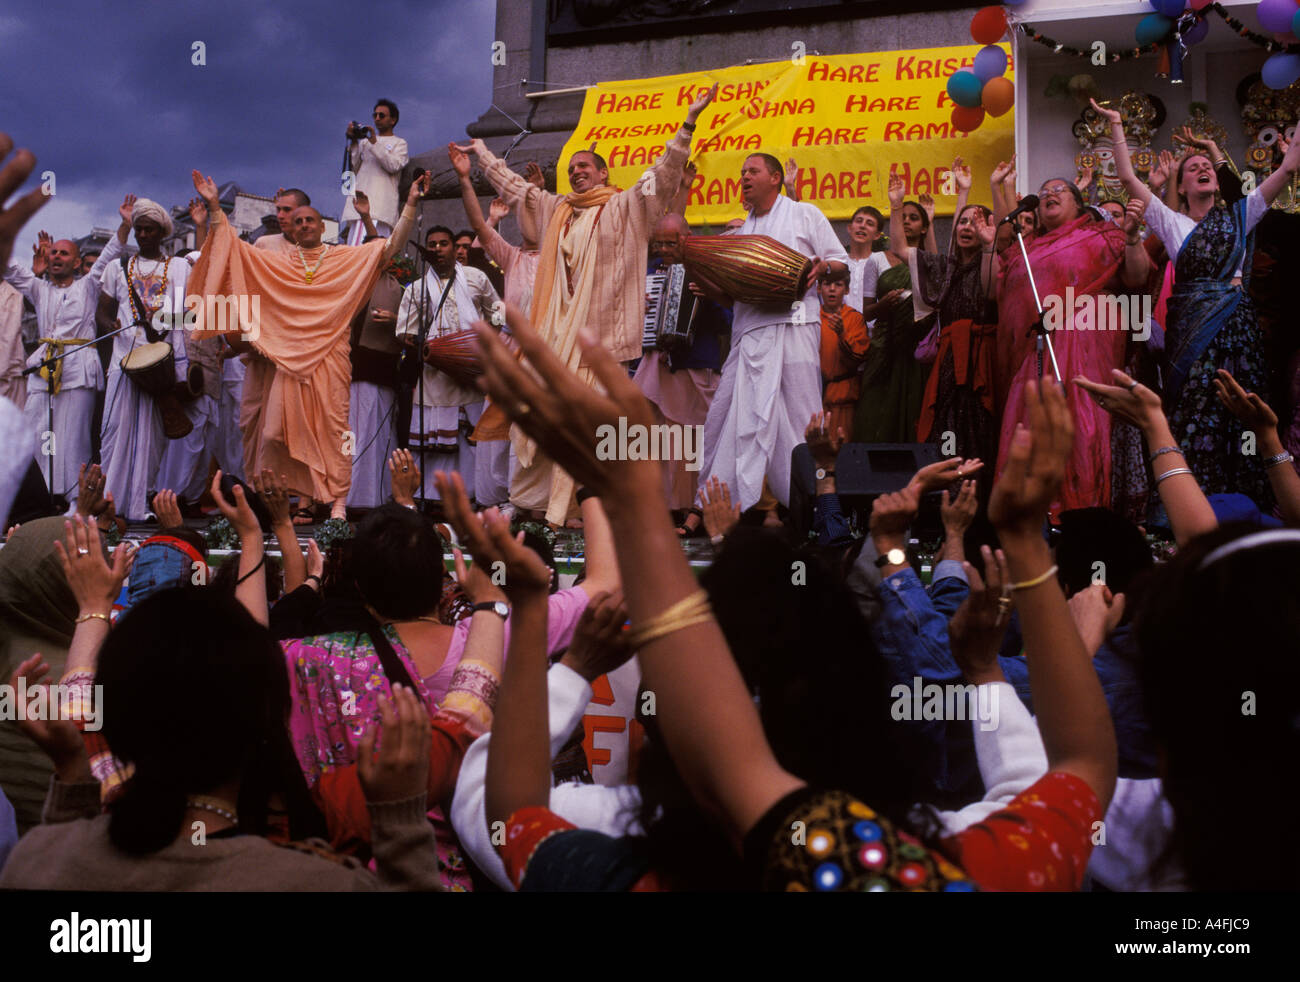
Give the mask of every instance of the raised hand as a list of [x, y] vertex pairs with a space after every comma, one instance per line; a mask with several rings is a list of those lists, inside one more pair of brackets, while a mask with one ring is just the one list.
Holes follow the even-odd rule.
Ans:
[[457, 547], [452, 548], [456, 579], [472, 603], [476, 604], [503, 601], [507, 599], [506, 595], [500, 587], [493, 583], [492, 578], [482, 564], [477, 562], [469, 566], [465, 563], [464, 553]]
[[[18, 729], [38, 746], [50, 759], [60, 781], [64, 783], [80, 783], [94, 780], [82, 734], [73, 721], [68, 719], [40, 719], [33, 716], [57, 716], [57, 713], [24, 713], [19, 714]], [[43, 678], [49, 673], [50, 667], [38, 652], [20, 663], [9, 680], [9, 692], [17, 692], [22, 687], [30, 698], [35, 696]], [[58, 705], [58, 698], [47, 691], [46, 705]]]
[[431, 176], [427, 171], [411, 183], [408, 193], [407, 204], [414, 205], [428, 192], [431, 182]]
[[48, 268], [49, 255], [52, 242], [52, 238], [47, 232], [41, 231], [38, 236], [38, 242], [33, 245], [33, 257], [31, 267], [33, 274], [38, 277], [43, 276]]
[[1123, 222], [1123, 229], [1129, 240], [1136, 239], [1143, 224], [1143, 216], [1147, 208], [1148, 202], [1136, 196], [1132, 196], [1126, 206]]
[[210, 211], [219, 207], [219, 197], [216, 183], [211, 176], [204, 176], [196, 168], [192, 173], [192, 180], [195, 189]]
[[1062, 387], [1048, 376], [1039, 382], [1029, 381], [1025, 387], [1025, 401], [1029, 417], [1029, 427], [1018, 424], [1011, 443], [1009, 456], [1003, 472], [993, 488], [988, 510], [989, 518], [1005, 544], [1008, 538], [1041, 541], [1042, 524], [1058, 495], [1073, 445], [1074, 428], [1070, 410]]
[[785, 170], [785, 178], [784, 185], [789, 197], [796, 199], [800, 169], [795, 159], [792, 157], [786, 161]]
[[453, 168], [459, 178], [469, 178], [471, 170], [471, 162], [467, 152], [453, 142], [448, 143], [448, 157]]
[[1164, 419], [1160, 395], [1118, 369], [1113, 369], [1111, 373], [1116, 384], [1108, 385], [1091, 381], [1080, 376], [1073, 379], [1074, 384], [1088, 392], [1099, 406], [1112, 415], [1145, 431], [1156, 421]]
[[190, 200], [188, 207], [188, 212], [193, 223], [197, 226], [206, 224], [208, 220], [208, 212], [205, 204], [201, 198], [196, 197]]
[[1099, 104], [1095, 99], [1090, 99], [1091, 108], [1096, 112], [1111, 125], [1122, 124], [1122, 117], [1119, 111]]
[[964, 190], [969, 191], [972, 185], [972, 175], [969, 166], [965, 165], [962, 158], [958, 156], [954, 160], [951, 170], [957, 187], [959, 191]]
[[[391, 685], [391, 699], [381, 696], [378, 701], [381, 719], [379, 726], [370, 725], [361, 739], [358, 757], [358, 778], [367, 801], [373, 803], [396, 801], [414, 797], [427, 791], [432, 728], [428, 711], [415, 692], [399, 683]], [[382, 751], [376, 752], [376, 741], [382, 733]]]
[[281, 475], [278, 479], [271, 469], [263, 469], [261, 475], [252, 475], [250, 482], [270, 512], [273, 528], [292, 524], [290, 500], [287, 476]]
[[869, 530], [878, 543], [883, 539], [895, 540], [904, 538], [918, 512], [919, 500], [915, 490], [909, 486], [898, 492], [882, 494], [874, 500], [869, 521]]
[[175, 528], [183, 525], [183, 519], [177, 503], [177, 497], [174, 491], [167, 489], [159, 491], [155, 496], [152, 505], [153, 510], [158, 521], [160, 528]]
[[481, 138], [470, 138], [470, 142], [464, 145], [456, 144], [457, 148], [467, 153], [471, 153], [477, 156], [482, 154], [487, 150], [486, 145]]
[[406, 449], [398, 449], [393, 451], [388, 462], [388, 467], [391, 478], [393, 500], [398, 504], [409, 507], [415, 506], [415, 495], [421, 486], [421, 472], [411, 452]]
[[891, 165], [888, 184], [888, 196], [892, 210], [902, 206], [905, 195], [905, 185], [903, 179], [897, 174], [897, 165]]
[[227, 499], [222, 492], [221, 483], [222, 473], [219, 469], [214, 475], [213, 481], [209, 490], [220, 512], [230, 523], [242, 540], [246, 538], [256, 538], [260, 540], [262, 536], [261, 527], [255, 514], [245, 496], [243, 487], [238, 485], [233, 490], [233, 501]]
[[621, 667], [634, 653], [627, 643], [624, 629], [628, 616], [621, 591], [599, 592], [591, 597], [575, 629], [572, 643], [560, 661], [586, 679], [588, 683]]
[[945, 490], [940, 508], [941, 517], [947, 536], [961, 538], [972, 523], [978, 509], [977, 486], [975, 480], [962, 481], [958, 494], [954, 497], [950, 490]]
[[488, 219], [489, 223], [495, 226], [510, 213], [510, 206], [505, 200], [499, 197], [494, 197], [489, 204], [489, 210]]
[[930, 220], [933, 221], [935, 212], [935, 202], [933, 197], [929, 192], [919, 195], [918, 202]]
[[[36, 160], [29, 150], [21, 149], [0, 169], [0, 271], [9, 264], [17, 234], [36, 211], [47, 203], [50, 196], [40, 187], [35, 188], [8, 206], [4, 207], [9, 198], [26, 180], [34, 168]], [[0, 132], [0, 161], [4, 161], [13, 149], [12, 139], [6, 133]]]
[[977, 236], [985, 247], [993, 245], [996, 239], [997, 229], [985, 216], [982, 210], [974, 209], [969, 212], [971, 225]]
[[994, 168], [990, 177], [990, 184], [997, 185], [1002, 183], [1012, 168], [1012, 163], [1005, 161], [1000, 161]]
[[307, 582], [312, 584], [312, 577], [316, 578], [315, 588], [320, 589], [325, 569], [325, 559], [314, 537], [308, 539], [306, 552]]
[[726, 482], [714, 477], [699, 488], [698, 495], [701, 505], [703, 523], [706, 531], [713, 540], [730, 533], [739, 523], [741, 514], [740, 504], [733, 504]]
[[1072, 618], [1089, 655], [1093, 656], [1122, 620], [1126, 599], [1124, 593], [1114, 594], [1103, 584], [1092, 584], [1089, 588], [1076, 592], [1068, 601]]
[[846, 441], [846, 436], [842, 427], [837, 427], [833, 434], [829, 431], [830, 414], [825, 412], [813, 413], [805, 432], [805, 440], [817, 466], [828, 470], [834, 467], [840, 450]]
[[1088, 165], [1080, 168], [1080, 174], [1076, 179], [1075, 183], [1077, 188], [1085, 193], [1092, 183], [1094, 175], [1094, 169]]
[[524, 176], [525, 180], [542, 190], [545, 190], [545, 178], [542, 170], [536, 161], [530, 161], [525, 165]]
[[918, 496], [947, 487], [954, 482], [977, 473], [983, 466], [983, 462], [978, 457], [968, 460], [958, 457], [944, 459], [921, 468], [913, 475], [908, 485]]
[[367, 195], [359, 189], [354, 189], [353, 206], [359, 217], [363, 218], [370, 215], [371, 211], [369, 200]]
[[692, 103], [688, 110], [687, 117], [687, 122], [694, 124], [701, 112], [714, 100], [718, 92], [719, 85], [715, 82], [709, 90], [703, 94]]
[[1245, 390], [1226, 369], [1218, 369], [1213, 383], [1216, 395], [1221, 403], [1241, 422], [1249, 429], [1258, 435], [1270, 430], [1276, 430], [1278, 423], [1278, 417], [1268, 404], [1257, 394]]
[[1007, 626], [1012, 603], [1010, 588], [1012, 582], [1006, 558], [1001, 549], [994, 553], [987, 545], [981, 548], [987, 580], [982, 577], [971, 563], [962, 562], [969, 584], [969, 593], [949, 623], [949, 641], [953, 657], [969, 682], [977, 684], [1006, 680], [997, 658]]
[[78, 493], [76, 501], [76, 515], [86, 518], [98, 516], [105, 509], [104, 496], [105, 478], [98, 463], [87, 466], [84, 462], [79, 468], [78, 481]]
[[78, 517], [65, 521], [65, 536], [63, 542], [54, 541], [54, 549], [70, 588], [77, 601], [80, 614], [110, 614], [134, 558], [135, 550], [124, 545], [117, 548], [113, 554], [111, 567], [104, 555], [99, 530], [95, 524]]
[[127, 194], [118, 210], [124, 224], [130, 227], [132, 220], [132, 213], [137, 196], [133, 194]]

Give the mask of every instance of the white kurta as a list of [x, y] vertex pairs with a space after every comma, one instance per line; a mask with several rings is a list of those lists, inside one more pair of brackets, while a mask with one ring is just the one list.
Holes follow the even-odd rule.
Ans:
[[[144, 329], [135, 324], [129, 288], [119, 262], [115, 262], [103, 273], [102, 292], [118, 302], [117, 325], [129, 329], [113, 338], [113, 350], [108, 369], [101, 438], [101, 457], [105, 478], [105, 491], [112, 493], [118, 514], [132, 521], [144, 521], [149, 509], [148, 493], [171, 485], [158, 483], [159, 467], [168, 441], [164, 435], [162, 417], [155, 400], [122, 371], [121, 362], [134, 348], [150, 343]], [[168, 330], [162, 340], [172, 345], [175, 380], [184, 379], [187, 371], [186, 341], [183, 327], [185, 288], [191, 265], [181, 257], [166, 260], [166, 295], [161, 294], [163, 261], [140, 260], [134, 259], [135, 291], [149, 310], [161, 305], [161, 314], [169, 320], [179, 313], [178, 327]]]
[[213, 451], [222, 472], [244, 479], [243, 444], [239, 424], [245, 366], [242, 355], [223, 359], [222, 378], [222, 392], [219, 408], [219, 419], [216, 439]]
[[[27, 377], [26, 418], [31, 429], [38, 434], [36, 458], [53, 494], [76, 496], [79, 465], [89, 462], [91, 454], [91, 423], [96, 391], [104, 387], [103, 371], [95, 345], [89, 343], [74, 350], [63, 362], [60, 393], [50, 396], [47, 384], [38, 372]], [[123, 243], [113, 234], [89, 273], [63, 288], [35, 277], [29, 268], [10, 262], [3, 277], [36, 307], [38, 338], [93, 340], [96, 336], [95, 316], [103, 271], [123, 253]], [[27, 361], [27, 368], [38, 364], [51, 353], [49, 345], [41, 344]], [[46, 436], [51, 407], [54, 415], [52, 436]]]
[[[879, 299], [876, 295], [878, 277], [890, 268], [886, 253], [876, 252], [863, 259], [848, 258], [846, 262], [850, 271], [850, 284], [844, 302], [858, 311], [862, 310], [867, 298]], [[874, 326], [874, 320], [868, 322], [868, 329]]]
[[[378, 136], [373, 144], [368, 140], [361, 140], [350, 150], [350, 161], [355, 177], [355, 188], [363, 192], [369, 199], [372, 219], [376, 224], [385, 222], [390, 228], [396, 225], [399, 211], [398, 188], [401, 171], [410, 158], [406, 141], [398, 136]], [[345, 206], [340, 218], [342, 222], [359, 221], [350, 196], [345, 198]]]
[[[468, 442], [468, 432], [476, 425], [483, 410], [483, 394], [476, 389], [462, 386], [446, 374], [425, 364], [415, 395], [408, 443], [413, 452], [422, 451], [420, 463], [427, 499], [438, 498], [432, 479], [434, 471], [460, 471], [470, 497], [475, 497], [476, 460], [475, 447]], [[430, 325], [427, 337], [443, 336], [471, 329], [474, 321], [491, 317], [500, 299], [485, 274], [477, 269], [456, 264], [453, 285], [436, 323]], [[436, 311], [445, 283], [431, 267], [422, 286], [417, 281], [406, 288], [398, 309], [396, 333], [399, 338], [419, 334], [421, 305], [429, 318]]]
[[[737, 302], [734, 307], [731, 349], [705, 423], [701, 486], [712, 476], [727, 482], [733, 500], [746, 510], [759, 501], [765, 476], [776, 499], [788, 505], [792, 449], [805, 441], [803, 435], [812, 414], [821, 411], [820, 340], [820, 306], [814, 282], [795, 311], [785, 304], [757, 305]], [[807, 256], [846, 263], [848, 257], [825, 216], [815, 206], [780, 196], [767, 214], [756, 217], [751, 213], [737, 233], [766, 235]]]

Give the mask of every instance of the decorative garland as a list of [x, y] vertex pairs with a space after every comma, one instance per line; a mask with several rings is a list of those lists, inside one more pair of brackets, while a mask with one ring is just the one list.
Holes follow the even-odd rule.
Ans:
[[[1191, 17], [1198, 21], [1204, 19], [1209, 11], [1217, 13], [1234, 32], [1246, 40], [1271, 52], [1283, 52], [1300, 55], [1300, 43], [1284, 44], [1250, 29], [1242, 22], [1228, 13], [1221, 3], [1215, 1], [1198, 10], [1184, 11], [1183, 18]], [[1031, 40], [1053, 49], [1055, 53], [1083, 57], [1091, 57], [1091, 50], [1082, 50], [1056, 41], [1035, 30], [1030, 24], [1021, 22], [1015, 26]], [[1108, 62], [1115, 63], [1158, 51], [1163, 42], [1154, 42], [1145, 46], [1108, 53]]]

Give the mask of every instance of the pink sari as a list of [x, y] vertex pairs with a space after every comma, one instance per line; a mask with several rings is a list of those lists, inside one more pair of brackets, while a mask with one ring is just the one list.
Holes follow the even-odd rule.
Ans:
[[[1075, 424], [1074, 448], [1059, 500], [1051, 513], [1082, 507], [1110, 507], [1111, 439], [1110, 415], [1069, 382], [1075, 376], [1110, 382], [1110, 369], [1123, 368], [1128, 331], [1077, 329], [1074, 311], [1066, 310], [1063, 328], [1051, 335]], [[1058, 296], [1064, 304], [1067, 286], [1073, 288], [1075, 298], [1110, 293], [1123, 261], [1126, 237], [1116, 224], [1098, 222], [1089, 214], [1034, 239], [1027, 247], [1039, 292], [1046, 306], [1048, 296]], [[996, 367], [998, 392], [1002, 395], [1003, 409], [996, 472], [1003, 470], [1017, 422], [1029, 422], [1024, 404], [1024, 385], [1037, 374], [1035, 340], [1029, 333], [1038, 317], [1023, 260], [1017, 245], [1002, 253], [1003, 264], [998, 295], [999, 323]], [[1044, 374], [1051, 374], [1050, 356], [1044, 351]]]

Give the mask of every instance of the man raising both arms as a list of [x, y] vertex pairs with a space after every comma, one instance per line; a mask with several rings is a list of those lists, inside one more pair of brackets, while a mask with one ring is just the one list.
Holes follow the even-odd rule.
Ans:
[[[208, 206], [211, 230], [191, 276], [192, 292], [206, 300], [199, 314], [199, 330], [244, 333], [254, 349], [274, 363], [276, 370], [262, 409], [261, 436], [265, 466], [287, 477], [291, 490], [332, 504], [331, 517], [345, 518], [355, 438], [348, 430], [350, 365], [349, 330], [352, 314], [368, 298], [383, 271], [409, 235], [419, 198], [428, 188], [427, 176], [414, 183], [391, 239], [378, 239], [357, 247], [322, 245], [323, 221], [316, 209], [301, 206], [292, 213], [294, 242], [292, 253], [267, 253], [239, 240], [222, 213], [214, 181], [193, 171], [194, 186]], [[248, 295], [249, 323], [241, 310], [238, 324], [205, 322], [209, 311], [239, 309], [239, 295]]]
[[[590, 384], [593, 377], [582, 363], [576, 336], [581, 328], [598, 330], [603, 345], [620, 361], [627, 362], [641, 356], [646, 254], [653, 224], [664, 214], [678, 191], [697, 118], [717, 94], [716, 84], [697, 98], [688, 109], [686, 120], [657, 162], [628, 191], [609, 187], [606, 161], [593, 151], [579, 151], [571, 156], [567, 170], [573, 190], [568, 196], [549, 193], [509, 169], [477, 139], [460, 150], [475, 152], [489, 182], [514, 210], [525, 238], [541, 244], [530, 319], [533, 326], [567, 366]], [[511, 477], [510, 502], [520, 508], [546, 508], [546, 520], [558, 526], [577, 514], [572, 479], [546, 459], [516, 426], [510, 436], [520, 465]], [[476, 439], [496, 439], [492, 425], [505, 417], [491, 406], [474, 434]]]

